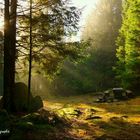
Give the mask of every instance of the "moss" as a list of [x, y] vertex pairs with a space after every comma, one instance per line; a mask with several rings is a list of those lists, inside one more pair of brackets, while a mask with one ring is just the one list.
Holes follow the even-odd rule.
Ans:
[[29, 114], [25, 116], [22, 117], [21, 120], [26, 121], [32, 121], [34, 123], [40, 123], [41, 121], [41, 117], [39, 113], [33, 113]]
[[22, 131], [17, 129], [14, 129], [11, 136], [10, 136], [9, 140], [25, 140], [24, 133], [26, 133]]
[[38, 124], [34, 126], [36, 130], [40, 132], [43, 132], [46, 131], [44, 132], [53, 131], [54, 127], [52, 125], [46, 124]]
[[[0, 130], [5, 131], [6, 130], [11, 131], [11, 121], [9, 115], [6, 110], [0, 110]], [[5, 133], [7, 134], [0, 134], [3, 135], [9, 135], [9, 133]]]
[[30, 110], [31, 112], [36, 111], [41, 108], [43, 107], [43, 103], [41, 97], [39, 96], [34, 97], [31, 101]]
[[23, 121], [21, 121], [16, 124], [16, 128], [17, 128], [24, 131], [31, 130], [35, 129], [34, 128], [34, 124], [32, 122], [28, 121], [29, 122]]

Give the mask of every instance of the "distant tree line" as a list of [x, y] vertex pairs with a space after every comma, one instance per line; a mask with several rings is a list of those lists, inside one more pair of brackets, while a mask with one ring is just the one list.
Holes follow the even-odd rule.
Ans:
[[82, 39], [85, 41], [89, 40], [91, 45], [88, 54], [90, 56], [78, 64], [72, 63], [71, 61], [67, 60], [64, 64], [59, 76], [56, 79], [54, 84], [58, 86], [58, 90], [61, 94], [76, 93], [83, 93], [99, 91], [114, 87], [121, 87], [139, 91], [140, 79], [140, 48], [139, 44], [140, 40], [140, 28], [139, 24], [140, 18], [140, 0], [100, 0], [97, 4], [95, 10], [94, 8], [87, 19], [87, 21], [82, 33]]
[[82, 32], [82, 40], [87, 41], [89, 41], [90, 45], [90, 47], [88, 51], [89, 56], [84, 60], [80, 63], [76, 65], [72, 62], [68, 61], [65, 63], [60, 75], [56, 80], [56, 81], [62, 81], [61, 85], [58, 83], [62, 90], [62, 83], [64, 84], [64, 88], [67, 94], [67, 89], [71, 89], [70, 90], [76, 93], [82, 93], [99, 91], [115, 86], [116, 82], [115, 81], [115, 73], [112, 68], [115, 65], [116, 61], [116, 50], [117, 46], [115, 41], [118, 35], [122, 20], [121, 16], [122, 6], [122, 1], [120, 0], [100, 0], [97, 4], [96, 8], [92, 11], [87, 19], [86, 24]]

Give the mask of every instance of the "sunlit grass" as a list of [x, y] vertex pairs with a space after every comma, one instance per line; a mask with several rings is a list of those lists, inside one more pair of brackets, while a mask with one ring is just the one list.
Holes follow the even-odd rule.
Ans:
[[[140, 99], [138, 96], [137, 98], [126, 101], [117, 102], [109, 103], [97, 103], [93, 102], [95, 101], [97, 97], [91, 94], [87, 95], [74, 96], [64, 97], [59, 97], [51, 99], [44, 101], [44, 106], [48, 109], [55, 111], [58, 115], [58, 116], [66, 118], [66, 119], [72, 123], [72, 127], [70, 131], [71, 134], [79, 138], [83, 137], [86, 139], [93, 139], [96, 137], [101, 137], [103, 136], [109, 138], [107, 137], [116, 138], [114, 137], [121, 138], [125, 138], [124, 134], [129, 136], [130, 134], [130, 138], [134, 138], [133, 137], [137, 139], [138, 135], [137, 132], [140, 131], [140, 127], [136, 127], [135, 129], [135, 126], [140, 124]], [[134, 128], [136, 132], [133, 134]]]
[[124, 114], [131, 115], [140, 114], [140, 98], [138, 97], [139, 98], [128, 100], [130, 101], [124, 101], [113, 103], [106, 103], [96, 104], [94, 105], [105, 109], [110, 112], [112, 112]]

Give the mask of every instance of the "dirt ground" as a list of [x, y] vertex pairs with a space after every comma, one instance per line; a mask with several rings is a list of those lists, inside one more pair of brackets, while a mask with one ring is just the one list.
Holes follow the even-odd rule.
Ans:
[[64, 118], [70, 122], [71, 124], [70, 128], [66, 131], [70, 134], [72, 139], [85, 140], [95, 140], [93, 139], [100, 140], [140, 140], [140, 97], [126, 101], [117, 102], [109, 103], [97, 103], [93, 102], [98, 98], [96, 97], [91, 94], [87, 95], [74, 96], [64, 97], [60, 97], [49, 99], [44, 101], [44, 108], [45, 108], [58, 114], [59, 116]]

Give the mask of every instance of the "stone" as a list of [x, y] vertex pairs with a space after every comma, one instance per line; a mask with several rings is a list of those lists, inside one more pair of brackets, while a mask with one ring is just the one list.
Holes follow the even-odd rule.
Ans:
[[[15, 84], [15, 92], [13, 98], [14, 96], [14, 103], [15, 111], [18, 112], [22, 112], [26, 111], [24, 112], [28, 111], [28, 88], [27, 85], [21, 82], [19, 82]], [[36, 111], [42, 107], [43, 107], [43, 103], [41, 97], [39, 96], [33, 97], [31, 92], [30, 97], [30, 109], [29, 111], [34, 112], [32, 111]]]
[[133, 92], [130, 90], [126, 90], [126, 96], [129, 98], [133, 98], [135, 96]]
[[102, 119], [102, 117], [98, 116], [90, 116], [85, 119], [87, 120], [98, 119]]
[[30, 110], [31, 108], [31, 111], [36, 111], [41, 108], [43, 107], [43, 103], [41, 97], [39, 96], [37, 96], [33, 98], [31, 102], [30, 108], [31, 106]]
[[122, 100], [126, 98], [126, 94], [123, 88], [114, 88], [112, 89], [114, 96], [114, 98], [117, 99]]
[[[22, 113], [23, 112], [27, 112], [28, 110], [28, 88], [26, 84], [21, 82], [17, 82], [19, 83], [15, 83], [15, 91], [13, 95], [13, 110], [16, 112]], [[31, 92], [30, 97], [30, 110], [28, 111], [32, 112], [36, 111], [41, 108], [43, 107], [43, 102], [40, 96], [33, 97]], [[2, 108], [3, 102], [3, 98], [1, 98], [0, 101], [0, 108]]]
[[[28, 101], [28, 88], [26, 84], [21, 82], [19, 82], [15, 84], [15, 91], [13, 96], [14, 102], [13, 100], [14, 106], [14, 110], [17, 112], [27, 111], [28, 107], [27, 105]], [[32, 98], [32, 94], [30, 97], [31, 101], [33, 97]]]

